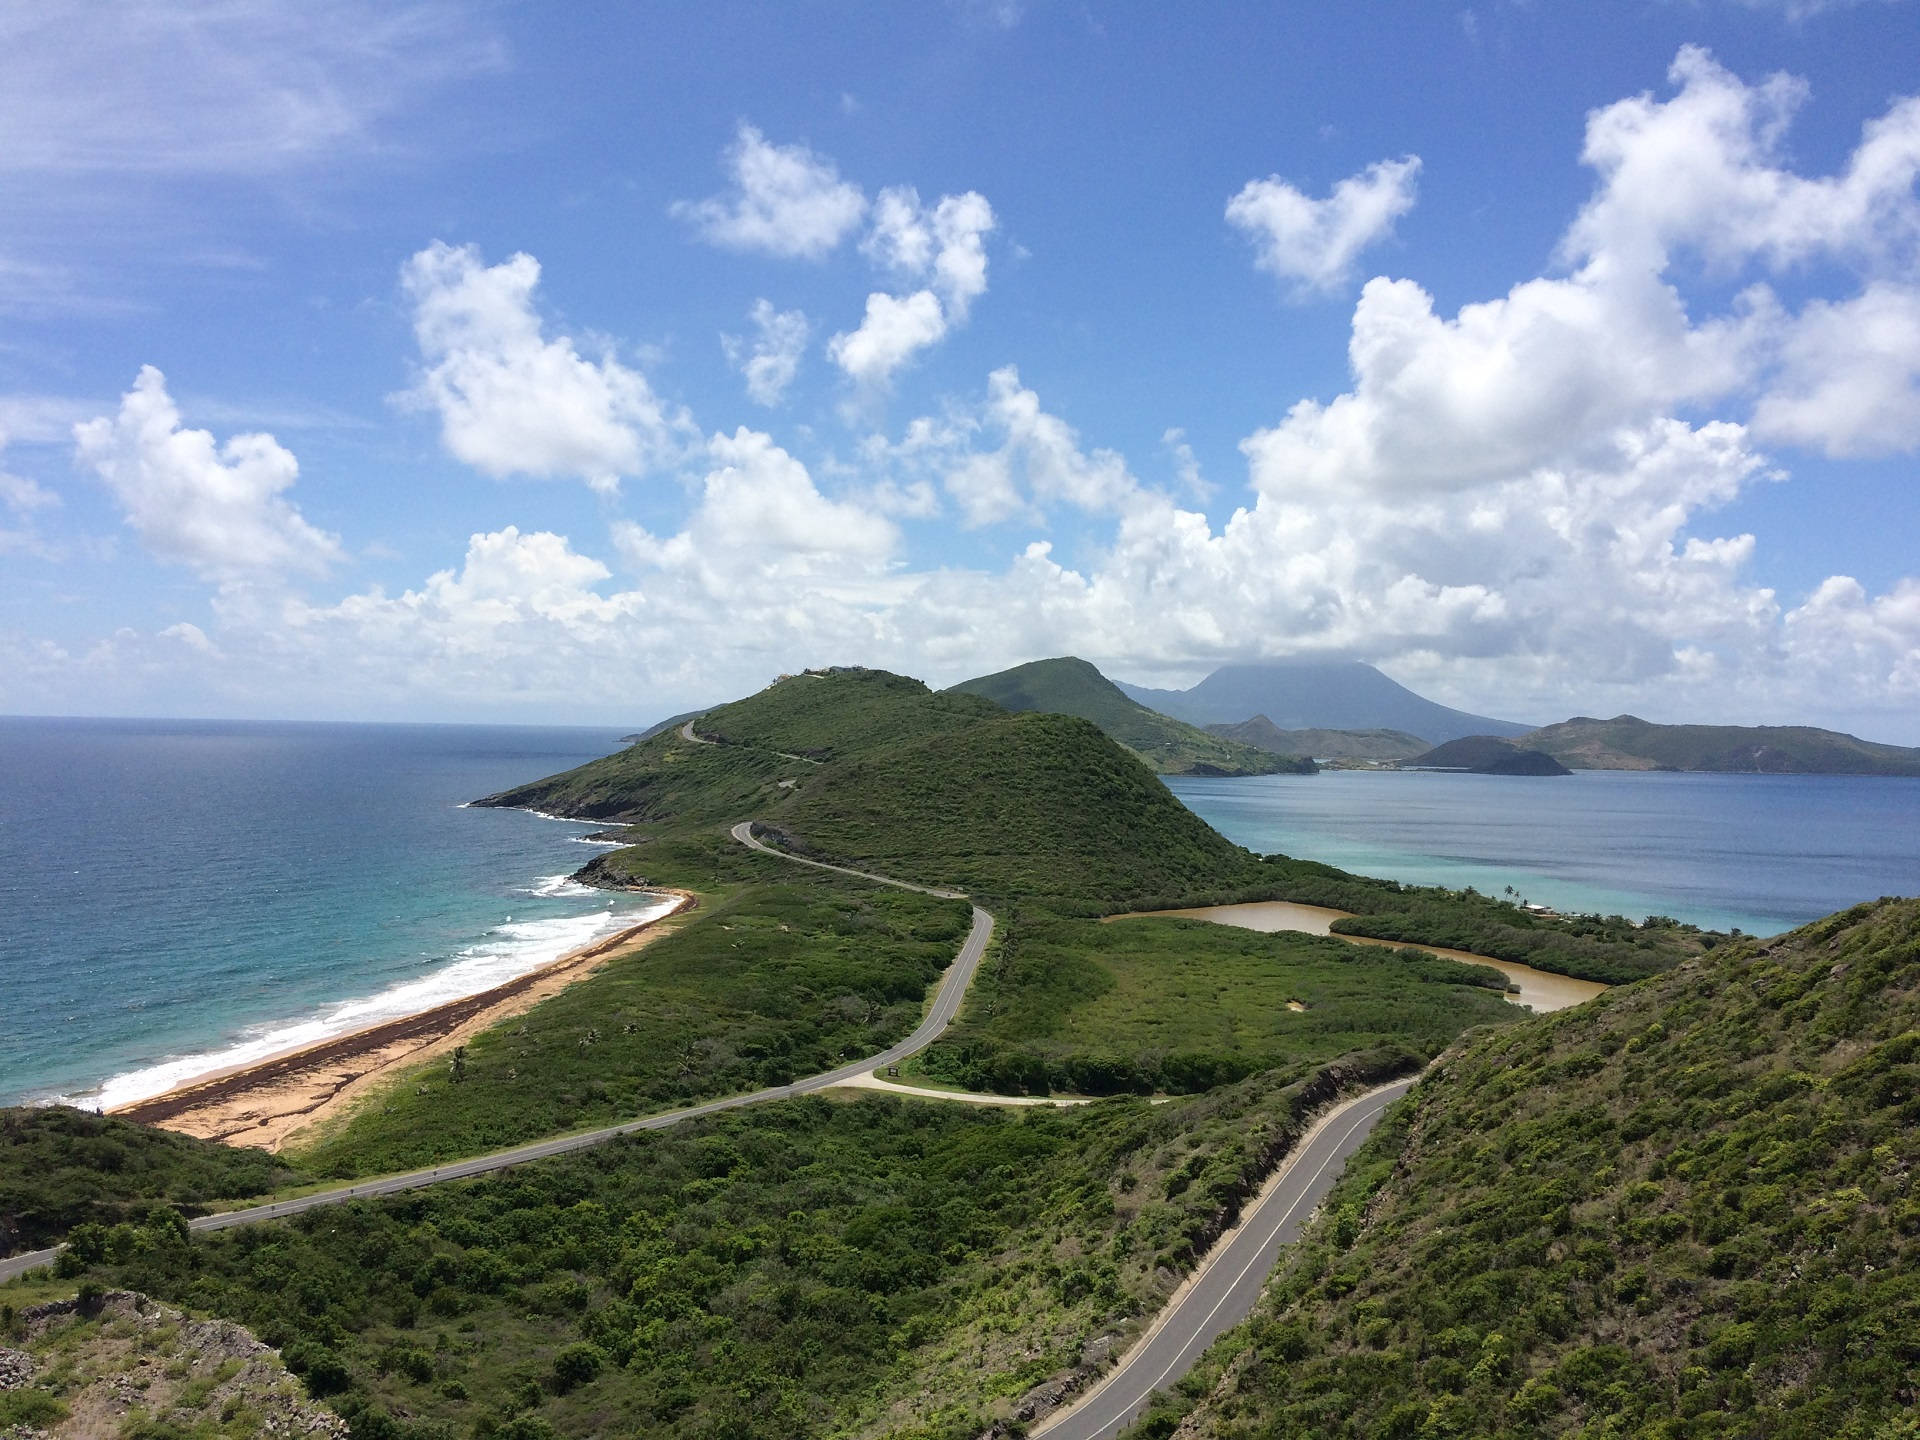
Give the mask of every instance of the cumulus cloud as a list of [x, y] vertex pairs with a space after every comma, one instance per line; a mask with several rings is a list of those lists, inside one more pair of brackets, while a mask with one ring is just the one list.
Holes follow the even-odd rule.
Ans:
[[1315, 200], [1277, 176], [1250, 181], [1227, 203], [1226, 218], [1256, 246], [1256, 264], [1283, 282], [1295, 299], [1335, 292], [1349, 283], [1361, 253], [1391, 233], [1394, 222], [1413, 208], [1420, 161], [1416, 156], [1374, 163], [1361, 173], [1339, 181], [1327, 198]]
[[153, 554], [189, 565], [207, 578], [225, 583], [282, 579], [291, 572], [322, 573], [340, 557], [339, 539], [312, 526], [284, 496], [299, 474], [296, 458], [267, 434], [240, 434], [218, 447], [210, 431], [181, 429], [181, 418], [158, 368], [145, 366], [115, 416], [94, 419], [74, 427], [77, 458], [102, 478], [123, 507], [126, 520]]
[[976, 192], [944, 196], [929, 210], [912, 187], [896, 187], [883, 191], [873, 207], [873, 223], [861, 247], [870, 258], [902, 280], [926, 284], [903, 297], [878, 291], [869, 295], [862, 324], [855, 331], [836, 334], [829, 343], [829, 355], [851, 379], [868, 388], [884, 387], [899, 368], [966, 320], [972, 303], [988, 289], [985, 239], [997, 223], [989, 202]]
[[807, 318], [801, 310], [779, 311], [765, 298], [757, 300], [749, 315], [757, 331], [751, 341], [729, 335], [721, 338], [728, 361], [744, 375], [748, 397], [761, 406], [772, 407], [781, 404], [786, 391], [795, 378], [811, 331]]
[[669, 213], [691, 225], [707, 242], [726, 249], [760, 252], [784, 258], [820, 259], [839, 245], [859, 224], [866, 210], [865, 196], [857, 185], [841, 180], [834, 163], [802, 144], [780, 146], [768, 142], [759, 130], [743, 121], [724, 159], [733, 183], [729, 192], [701, 200], [675, 202]]
[[[1906, 101], [1889, 108], [1833, 177], [1794, 174], [1781, 158], [1792, 82], [1734, 80], [1701, 54], [1683, 51], [1665, 98], [1630, 97], [1589, 117], [1593, 196], [1570, 222], [1555, 270], [1447, 313], [1413, 280], [1371, 280], [1354, 306], [1346, 393], [1293, 406], [1243, 441], [1249, 482], [1238, 508], [1214, 520], [1133, 476], [1124, 458], [1085, 440], [1009, 366], [992, 373], [980, 395], [865, 444], [827, 492], [796, 455], [752, 429], [712, 437], [693, 514], [676, 530], [621, 524], [612, 541], [622, 579], [560, 537], [507, 531], [475, 539], [464, 562], [397, 598], [375, 591], [269, 622], [226, 609], [215, 643], [269, 671], [362, 674], [391, 694], [633, 696], [700, 703], [804, 664], [856, 658], [948, 681], [1042, 653], [1080, 652], [1131, 679], [1275, 653], [1363, 655], [1448, 702], [1540, 719], [1634, 708], [1658, 718], [1825, 721], [1920, 741], [1920, 578], [1873, 591], [1841, 575], [1800, 596], [1778, 594], [1756, 577], [1757, 539], [1714, 516], [1783, 472], [1765, 446], [1808, 445], [1841, 454], [1912, 446], [1914, 282], [1906, 270]], [[869, 257], [899, 281], [896, 308], [925, 293], [943, 322], [969, 271], [937, 264], [953, 233], [909, 192], [883, 192], [865, 242]], [[1006, 564], [912, 566], [896, 520], [936, 513], [973, 527], [1073, 523], [1063, 540], [1013, 534]], [[1850, 206], [1869, 236], [1826, 225], [1809, 194]], [[1702, 209], [1679, 193], [1690, 175], [1721, 197]], [[22, 673], [55, 663], [23, 648]], [[1712, 283], [1683, 294], [1703, 263]]]
[[878, 573], [900, 544], [894, 524], [858, 505], [833, 501], [819, 492], [805, 466], [765, 434], [742, 427], [732, 435], [715, 435], [707, 447], [711, 466], [703, 482], [701, 501], [684, 531], [662, 540], [629, 522], [616, 533], [621, 549], [636, 565], [700, 577], [703, 592], [722, 602], [751, 575], [756, 583], [786, 584], [799, 577]]
[[401, 400], [439, 413], [444, 444], [454, 456], [491, 476], [577, 477], [606, 492], [617, 488], [619, 480], [673, 459], [688, 428], [685, 418], [659, 401], [644, 376], [606, 353], [589, 360], [569, 336], [546, 337], [533, 300], [541, 266], [524, 252], [488, 268], [476, 247], [435, 243], [411, 257], [402, 268], [402, 286], [412, 305], [414, 329], [423, 367], [418, 382]]

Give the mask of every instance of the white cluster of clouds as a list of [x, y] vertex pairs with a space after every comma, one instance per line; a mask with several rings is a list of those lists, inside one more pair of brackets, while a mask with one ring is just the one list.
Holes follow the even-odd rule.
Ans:
[[1420, 161], [1416, 156], [1375, 163], [1359, 174], [1339, 181], [1325, 200], [1315, 200], [1277, 176], [1249, 181], [1228, 203], [1225, 217], [1256, 245], [1256, 264], [1279, 278], [1297, 299], [1338, 290], [1350, 281], [1362, 252], [1390, 234], [1395, 221], [1414, 207]]
[[310, 524], [284, 496], [298, 476], [295, 456], [266, 434], [240, 434], [219, 446], [207, 430], [185, 429], [159, 369], [144, 366], [114, 417], [100, 417], [74, 427], [76, 458], [104, 481], [122, 507], [126, 521], [152, 554], [187, 565], [207, 579], [226, 585], [296, 573], [322, 574], [341, 557], [340, 540]]
[[[394, 597], [375, 588], [323, 606], [249, 590], [223, 598], [222, 627], [204, 649], [178, 626], [154, 638], [118, 637], [101, 656], [224, 654], [226, 670], [351, 676], [365, 695], [712, 698], [798, 664], [857, 658], [940, 678], [1071, 650], [1137, 677], [1274, 653], [1362, 654], [1445, 699], [1553, 719], [1570, 709], [1771, 720], [1910, 713], [1920, 694], [1920, 579], [1878, 593], [1838, 575], [1795, 604], [1752, 580], [1753, 535], [1712, 533], [1713, 511], [1782, 474], [1769, 442], [1848, 456], [1919, 445], [1920, 103], [1902, 100], [1873, 122], [1839, 174], [1807, 179], [1782, 159], [1799, 86], [1779, 78], [1746, 85], [1699, 50], [1676, 58], [1668, 97], [1634, 96], [1591, 115], [1584, 153], [1597, 185], [1565, 234], [1557, 269], [1446, 316], [1413, 280], [1373, 278], [1354, 306], [1346, 393], [1297, 405], [1245, 440], [1247, 501], [1219, 525], [1082, 438], [1006, 365], [976, 398], [867, 441], [830, 487], [769, 435], [746, 427], [700, 440], [609, 352], [589, 360], [571, 337], [549, 338], [533, 304], [538, 265], [523, 255], [489, 269], [473, 251], [431, 246], [406, 269], [424, 370], [413, 394], [439, 411], [449, 450], [488, 474], [574, 474], [598, 483], [665, 463], [697, 473], [691, 516], [670, 534], [618, 521], [601, 559], [556, 534], [510, 528], [473, 536], [462, 564]], [[184, 431], [157, 372], [145, 372], [117, 416], [80, 427], [80, 458], [109, 484], [147, 545], [223, 583], [265, 567], [323, 569], [339, 548], [287, 502], [294, 458], [269, 438]], [[863, 249], [901, 288], [870, 298], [865, 324], [829, 342], [849, 375], [880, 381], [915, 351], [905, 340], [957, 322], [984, 290], [992, 211], [981, 198], [885, 191], [850, 221], [805, 201], [846, 184], [811, 155], [781, 183], [809, 245], [842, 243], [864, 224]], [[1412, 160], [1377, 166], [1316, 202], [1268, 179], [1236, 196], [1268, 270], [1303, 291], [1334, 285], [1411, 198]], [[907, 520], [1029, 528], [1000, 572], [910, 567]], [[735, 356], [761, 403], [777, 403], [806, 340], [806, 317], [761, 303]], [[762, 237], [779, 207], [736, 198], [687, 217]], [[1029, 532], [1064, 521], [1111, 528], [1077, 555]], [[1678, 287], [1699, 266], [1734, 300], [1700, 309]], [[1201, 483], [1183, 435], [1167, 434], [1182, 488]], [[11, 657], [22, 674], [47, 673], [56, 660], [27, 649]]]
[[657, 399], [643, 374], [620, 363], [606, 344], [596, 359], [584, 357], [571, 336], [547, 337], [532, 298], [541, 272], [536, 260], [523, 252], [489, 268], [473, 245], [456, 248], [437, 241], [411, 258], [402, 270], [402, 286], [413, 307], [413, 324], [423, 367], [416, 386], [402, 400], [438, 413], [447, 450], [466, 463], [492, 476], [578, 477], [599, 490], [612, 492], [622, 476], [634, 476], [674, 458], [688, 428], [684, 418]]
[[[987, 290], [986, 238], [997, 226], [990, 203], [975, 191], [943, 196], [929, 207], [911, 186], [885, 188], [870, 203], [860, 186], [842, 179], [835, 164], [803, 144], [776, 145], [744, 121], [724, 159], [732, 187], [722, 195], [674, 203], [670, 212], [715, 246], [791, 259], [821, 260], [869, 221], [859, 249], [906, 290], [870, 292], [858, 327], [833, 334], [826, 347], [830, 359], [853, 383], [869, 394], [883, 390], [899, 370], [966, 320], [971, 304]], [[729, 358], [746, 378], [750, 398], [763, 405], [777, 404], [794, 377], [809, 333], [804, 314], [778, 311], [763, 299], [752, 314], [760, 335], [751, 347], [734, 337], [722, 337]]]

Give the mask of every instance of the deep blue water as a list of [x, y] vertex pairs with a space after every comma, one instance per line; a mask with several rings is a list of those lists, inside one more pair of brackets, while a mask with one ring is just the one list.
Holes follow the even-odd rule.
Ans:
[[1920, 895], [1920, 779], [1832, 776], [1722, 775], [1585, 771], [1566, 777], [1508, 777], [1422, 772], [1328, 771], [1318, 775], [1168, 780], [1176, 796], [1230, 839], [1262, 853], [1282, 852], [1385, 878], [1503, 895], [1509, 885], [1529, 900], [1564, 910], [1642, 917], [1658, 913], [1711, 928], [1770, 935], [1880, 895]]
[[618, 730], [0, 718], [0, 1103], [65, 1095], [112, 1103], [165, 1089], [173, 1080], [484, 989], [637, 918], [646, 897], [614, 897], [564, 881], [596, 851], [574, 839], [594, 827], [517, 812], [460, 808], [463, 802], [618, 749]]

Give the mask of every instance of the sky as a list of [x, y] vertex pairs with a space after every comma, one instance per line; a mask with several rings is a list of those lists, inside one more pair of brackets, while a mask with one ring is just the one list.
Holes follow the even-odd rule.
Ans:
[[358, 0], [308, 6], [212, 0], [126, 7], [51, 0], [0, 9], [0, 713], [635, 724], [739, 695], [808, 665], [877, 664], [943, 685], [1030, 659], [1077, 653], [1126, 681], [1185, 686], [1222, 663], [1291, 656], [1366, 660], [1432, 699], [1526, 722], [1630, 712], [1661, 721], [1818, 724], [1920, 745], [1920, 2], [1908, 0], [1719, 0], [1171, 6], [1048, 0], [557, 6]]

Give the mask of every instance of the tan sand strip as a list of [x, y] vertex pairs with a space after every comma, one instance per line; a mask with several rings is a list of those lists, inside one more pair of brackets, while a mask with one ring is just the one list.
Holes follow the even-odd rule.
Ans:
[[666, 913], [561, 956], [549, 964], [493, 988], [407, 1016], [238, 1067], [200, 1077], [163, 1094], [116, 1108], [111, 1113], [134, 1121], [230, 1144], [278, 1151], [293, 1134], [337, 1114], [395, 1072], [452, 1050], [491, 1026], [522, 1013], [596, 971], [614, 957], [633, 952], [665, 933], [661, 923], [698, 903], [692, 893], [662, 888], [658, 893], [676, 896], [676, 904]]

